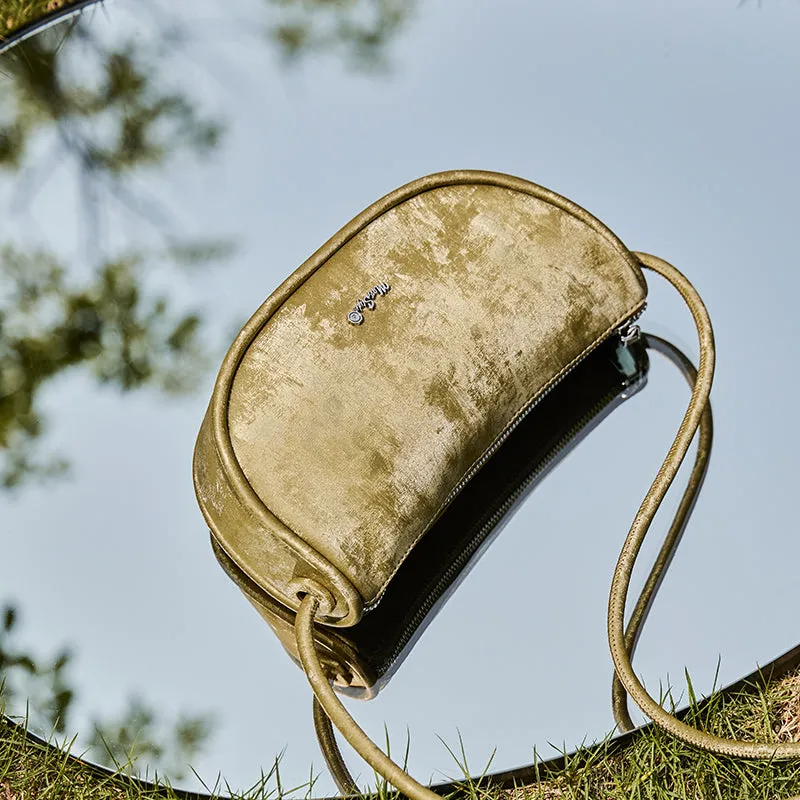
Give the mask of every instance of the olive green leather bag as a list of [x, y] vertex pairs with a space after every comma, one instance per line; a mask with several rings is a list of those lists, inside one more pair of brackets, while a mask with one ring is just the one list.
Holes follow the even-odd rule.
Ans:
[[[353, 627], [314, 626], [315, 646], [339, 693], [363, 700], [371, 700], [387, 685], [417, 641], [517, 510], [556, 465], [616, 408], [646, 386], [652, 337], [643, 335], [624, 344], [613, 336], [579, 364], [537, 404], [536, 414], [527, 414], [514, 431], [491, 456], [470, 482], [470, 490], [458, 494], [403, 561], [377, 605]], [[219, 564], [269, 625], [293, 661], [302, 667], [296, 641], [295, 612], [275, 600], [233, 562], [212, 535], [211, 545]]]
[[[629, 251], [605, 225], [569, 200], [526, 180], [491, 172], [455, 171], [431, 175], [401, 187], [367, 208], [324, 244], [262, 304], [234, 341], [221, 368], [195, 450], [194, 479], [198, 500], [221, 558], [280, 606], [293, 612], [297, 651], [318, 702], [316, 718], [326, 715], [374, 770], [413, 799], [438, 797], [408, 775], [368, 738], [343, 706], [331, 684], [348, 680], [335, 672], [316, 631], [354, 626], [378, 605], [404, 561], [495, 452], [549, 392], [605, 342], [635, 340], [647, 292], [642, 266], [668, 279], [687, 302], [699, 333], [700, 357], [690, 402], [670, 451], [634, 519], [614, 573], [609, 600], [608, 635], [616, 673], [615, 704], [619, 717], [626, 721], [625, 692], [656, 722], [694, 745], [733, 755], [770, 758], [800, 755], [800, 744], [755, 744], [717, 738], [678, 721], [647, 694], [630, 664], [638, 616], [625, 629], [625, 603], [632, 570], [642, 541], [699, 428], [707, 418], [714, 359], [713, 335], [706, 309], [691, 283], [672, 266], [653, 256]], [[699, 484], [694, 472], [670, 535], [679, 531]], [[345, 774], [339, 786], [353, 789]]]

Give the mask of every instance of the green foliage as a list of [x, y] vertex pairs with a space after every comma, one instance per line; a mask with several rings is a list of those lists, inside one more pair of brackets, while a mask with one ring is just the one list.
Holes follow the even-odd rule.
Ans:
[[[171, 725], [141, 698], [133, 697], [128, 700], [127, 706], [119, 715], [93, 719], [93, 732], [83, 756], [94, 762], [136, 774], [142, 769], [155, 770], [164, 778], [175, 780], [186, 777], [188, 766], [207, 743], [213, 731], [213, 718], [207, 714], [183, 714]], [[15, 606], [7, 605], [0, 614], [0, 705], [18, 714], [24, 704], [26, 724], [38, 731], [70, 735], [72, 730], [70, 713], [75, 695], [69, 681], [69, 670], [72, 654], [65, 648], [51, 658], [38, 657], [15, 642], [18, 616]]]
[[58, 134], [58, 141], [81, 166], [95, 177], [115, 177], [139, 168], [160, 166], [183, 149], [202, 156], [218, 145], [222, 126], [216, 121], [204, 118], [190, 100], [181, 94], [160, 89], [155, 64], [147, 64], [148, 51], [139, 45], [129, 44], [118, 50], [104, 51], [87, 30], [81, 34], [90, 40], [97, 61], [90, 70], [86, 68], [80, 77], [64, 69], [64, 50], [55, 37], [43, 35], [22, 42], [3, 57], [1, 63], [4, 71], [11, 79], [11, 92], [4, 92], [0, 100], [0, 166], [19, 170], [37, 134], [54, 128]]
[[[169, 295], [148, 290], [148, 272], [208, 263], [226, 256], [231, 248], [218, 241], [180, 241], [160, 227], [165, 245], [152, 251], [123, 252], [103, 257], [89, 276], [42, 250], [25, 251], [0, 241], [0, 487], [17, 488], [28, 478], [62, 476], [68, 465], [66, 458], [41, 454], [35, 446], [47, 430], [38, 399], [45, 384], [67, 370], [82, 369], [98, 382], [128, 391], [148, 386], [170, 393], [190, 391], [209, 364], [198, 313], [177, 312]], [[3, 70], [10, 79], [10, 90], [0, 95], [0, 173], [17, 176], [17, 195], [30, 195], [29, 181], [40, 184], [50, 176], [37, 176], [43, 146], [52, 147], [61, 161], [71, 160], [78, 171], [78, 206], [93, 234], [112, 201], [123, 214], [146, 215], [152, 204], [140, 202], [128, 183], [133, 174], [160, 169], [182, 152], [204, 157], [218, 145], [222, 126], [203, 117], [187, 96], [160, 88], [155, 42], [122, 44], [118, 50], [107, 50], [79, 25], [71, 31], [88, 59], [78, 71], [60, 37], [48, 32], [20, 44], [2, 59]], [[102, 249], [95, 235], [87, 249]]]
[[[230, 248], [219, 242], [181, 241], [165, 233], [163, 246], [105, 255], [94, 264], [69, 264], [52, 253], [0, 242], [0, 488], [19, 488], [28, 478], [62, 475], [68, 460], [41, 450], [48, 426], [41, 410], [41, 392], [47, 384], [68, 371], [79, 370], [99, 384], [124, 392], [149, 387], [169, 394], [191, 390], [210, 364], [199, 314], [177, 309], [170, 295], [150, 289], [149, 273], [209, 263], [227, 255]], [[0, 94], [0, 169], [20, 187], [38, 170], [43, 146], [48, 144], [77, 166], [80, 185], [89, 189], [77, 197], [87, 217], [95, 215], [104, 195], [118, 198], [124, 213], [136, 212], [136, 197], [127, 184], [133, 174], [160, 168], [181, 151], [204, 157], [219, 143], [220, 125], [202, 118], [188, 97], [161, 90], [150, 48], [127, 45], [109, 52], [78, 26], [72, 31], [90, 51], [94, 67], [75, 72], [59, 37], [48, 33], [22, 43], [1, 61], [12, 90]], [[166, 777], [182, 777], [188, 764], [210, 736], [211, 720], [205, 715], [184, 716], [170, 726], [143, 701], [134, 698], [117, 718], [97, 720], [88, 755], [100, 763], [155, 767]], [[18, 711], [25, 704], [27, 721], [37, 729], [61, 735], [70, 732], [70, 711], [75, 696], [68, 680], [70, 653], [64, 650], [51, 658], [39, 656], [15, 643], [16, 609], [6, 608], [0, 633], [0, 700]]]
[[213, 729], [213, 721], [210, 715], [183, 715], [170, 727], [166, 727], [157, 712], [139, 697], [129, 699], [127, 708], [119, 717], [94, 721], [94, 733], [89, 743], [89, 749], [86, 755], [90, 760], [112, 767], [146, 765], [148, 769], [173, 780], [186, 778], [188, 766], [207, 741]]
[[14, 630], [17, 624], [17, 610], [8, 604], [2, 611], [2, 626], [0, 634], [0, 701], [10, 706], [19, 705], [23, 698], [28, 708], [28, 718], [31, 724], [40, 729], [64, 734], [69, 707], [73, 699], [73, 693], [66, 681], [66, 672], [71, 656], [68, 650], [63, 650], [50, 659], [37, 659], [27, 650], [20, 649], [14, 642]]
[[387, 65], [386, 56], [387, 45], [395, 38], [414, 10], [415, 0], [265, 0], [278, 19], [268, 24], [270, 36], [286, 59], [292, 61], [314, 54], [330, 52], [340, 55], [353, 67], [364, 70], [384, 69]]
[[150, 385], [171, 393], [190, 390], [209, 365], [200, 336], [201, 320], [197, 314], [176, 314], [168, 297], [144, 292], [141, 281], [145, 268], [154, 266], [153, 260], [135, 254], [105, 264], [85, 282], [70, 281], [66, 269], [51, 256], [43, 252], [23, 253], [9, 247], [0, 248], [0, 468], [0, 485], [9, 488], [18, 487], [26, 477], [62, 474], [67, 462], [57, 457], [39, 458], [33, 444], [47, 430], [36, 402], [42, 388], [49, 381], [66, 370], [81, 367], [91, 372], [97, 381], [127, 391]]

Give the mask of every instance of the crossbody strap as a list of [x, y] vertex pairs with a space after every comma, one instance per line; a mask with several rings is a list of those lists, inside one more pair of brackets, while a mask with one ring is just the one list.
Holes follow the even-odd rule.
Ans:
[[616, 673], [624, 688], [642, 710], [658, 725], [688, 744], [716, 753], [740, 758], [779, 759], [800, 757], [800, 743], [755, 743], [720, 737], [697, 729], [677, 719], [649, 695], [634, 672], [624, 626], [625, 605], [632, 572], [643, 541], [653, 519], [679, 469], [706, 410], [713, 377], [715, 355], [713, 332], [707, 311], [699, 295], [689, 280], [672, 265], [652, 255], [634, 253], [644, 266], [668, 280], [682, 296], [692, 314], [699, 338], [699, 362], [696, 379], [689, 404], [672, 445], [636, 515], [624, 544], [612, 579], [608, 612], [608, 638]]
[[[715, 359], [713, 331], [707, 311], [699, 295], [687, 278], [670, 264], [652, 255], [634, 253], [642, 265], [668, 280], [682, 296], [692, 315], [699, 338], [699, 363], [689, 404], [672, 445], [633, 521], [614, 572], [610, 592], [608, 612], [608, 638], [617, 678], [624, 689], [654, 722], [683, 741], [702, 749], [731, 756], [747, 758], [781, 759], [800, 756], [800, 743], [753, 743], [719, 737], [699, 730], [678, 720], [649, 695], [634, 672], [631, 660], [631, 650], [659, 580], [657, 574], [652, 586], [645, 587], [646, 598], [625, 633], [625, 606], [632, 572], [646, 534], [687, 453], [708, 409]], [[309, 592], [302, 600], [297, 615], [295, 629], [300, 658], [320, 707], [360, 756], [380, 775], [413, 800], [440, 800], [438, 795], [415, 780], [379, 749], [353, 719], [334, 692], [317, 655], [313, 638], [313, 622], [317, 609], [327, 595], [320, 585], [318, 597], [313, 583], [308, 581]], [[683, 524], [673, 523], [670, 534], [679, 537]], [[615, 689], [615, 698], [622, 694], [622, 689]], [[630, 723], [626, 708], [622, 717]], [[622, 703], [614, 706], [620, 712]]]
[[337, 742], [331, 721], [320, 704], [317, 695], [313, 694], [313, 719], [316, 736], [322, 753], [329, 771], [342, 795], [360, 795], [360, 791], [343, 758]]
[[[695, 459], [690, 476], [669, 531], [647, 578], [628, 622], [625, 634], [628, 651], [632, 659], [638, 638], [658, 590], [678, 545], [703, 483], [709, 462], [713, 435], [713, 420], [710, 403], [707, 403], [698, 432]], [[342, 757], [331, 722], [314, 695], [313, 702], [313, 718], [316, 735], [326, 764], [342, 795], [358, 794], [359, 790]], [[691, 390], [696, 380], [697, 370], [684, 353], [673, 344], [653, 334], [643, 333], [646, 349], [659, 353], [680, 370]], [[628, 694], [614, 672], [612, 691], [612, 707], [619, 730], [626, 731], [634, 727], [628, 711]]]
[[[697, 434], [697, 446], [694, 463], [685, 489], [668, 532], [641, 591], [636, 604], [630, 615], [625, 632], [625, 641], [629, 658], [633, 658], [638, 638], [659, 588], [678, 546], [703, 484], [709, 463], [713, 437], [713, 420], [711, 404], [707, 401]], [[681, 371], [691, 390], [697, 380], [697, 370], [684, 353], [671, 343], [650, 333], [644, 334], [647, 348], [660, 353]], [[632, 730], [634, 725], [628, 713], [628, 696], [622, 683], [614, 671], [612, 687], [612, 708], [617, 725], [622, 732]]]

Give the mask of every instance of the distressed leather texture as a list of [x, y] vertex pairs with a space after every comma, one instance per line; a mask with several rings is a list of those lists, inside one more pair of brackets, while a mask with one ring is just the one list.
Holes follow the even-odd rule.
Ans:
[[[623, 346], [615, 336], [587, 357], [537, 405], [535, 413], [528, 414], [473, 478], [468, 490], [460, 493], [411, 552], [391, 580], [378, 606], [350, 628], [314, 626], [315, 647], [338, 691], [359, 699], [371, 699], [385, 686], [424, 631], [526, 497], [552, 468], [619, 404], [645, 386], [649, 364], [644, 337]], [[212, 547], [218, 562], [275, 633], [294, 663], [300, 664], [295, 631], [295, 615], [245, 576], [212, 537]]]
[[[195, 451], [194, 478], [199, 503], [215, 539], [232, 561], [252, 580], [283, 604], [296, 609], [306, 580], [329, 591], [332, 600], [321, 622], [352, 626], [378, 600], [408, 553], [438, 518], [479, 461], [544, 393], [645, 304], [646, 286], [636, 260], [609, 230], [580, 207], [532, 183], [496, 173], [462, 171], [434, 174], [399, 189], [368, 208], [322, 247], [263, 304], [233, 344], [223, 365]], [[387, 283], [390, 291], [369, 297], [375, 309], [360, 307], [364, 323], [354, 326], [347, 316], [372, 288]]]

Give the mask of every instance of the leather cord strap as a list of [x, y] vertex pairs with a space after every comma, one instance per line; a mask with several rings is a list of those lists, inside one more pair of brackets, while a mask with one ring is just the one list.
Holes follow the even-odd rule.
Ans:
[[346, 796], [351, 795], [360, 796], [360, 791], [345, 763], [335, 737], [335, 733], [331, 721], [320, 704], [318, 698], [314, 694], [313, 699], [313, 718], [316, 735], [328, 768], [341, 794]]
[[[689, 479], [667, 535], [642, 589], [637, 602], [630, 616], [625, 633], [625, 640], [629, 658], [633, 658], [638, 638], [659, 588], [682, 536], [705, 478], [711, 451], [713, 436], [713, 421], [711, 405], [708, 401], [702, 415], [697, 436], [698, 440], [694, 464]], [[648, 350], [658, 351], [680, 369], [690, 388], [694, 387], [697, 376], [697, 370], [689, 359], [673, 344], [653, 334], [644, 334]], [[615, 671], [612, 684], [612, 709], [620, 731], [631, 731], [634, 727], [628, 711], [628, 696]]]
[[319, 599], [309, 592], [304, 597], [297, 612], [295, 628], [300, 658], [312, 688], [323, 710], [354, 749], [375, 771], [412, 800], [441, 800], [440, 796], [414, 779], [384, 753], [374, 743], [352, 718], [336, 695], [323, 669], [316, 651], [313, 638], [313, 619], [319, 604]]
[[[647, 610], [685, 522], [697, 491], [702, 475], [697, 472], [697, 460], [677, 516], [670, 530], [671, 548], [663, 547], [646, 585], [626, 634], [625, 607], [632, 572], [646, 534], [687, 453], [695, 434], [703, 425], [710, 445], [709, 396], [713, 377], [715, 356], [713, 331], [707, 311], [698, 293], [684, 275], [666, 261], [645, 253], [633, 253], [643, 266], [667, 279], [682, 296], [692, 314], [699, 338], [699, 363], [689, 404], [672, 445], [634, 519], [624, 544], [612, 579], [608, 610], [608, 638], [617, 678], [624, 689], [655, 723], [685, 742], [708, 751], [741, 758], [783, 759], [800, 756], [800, 743], [756, 743], [723, 738], [699, 730], [678, 720], [649, 695], [633, 670], [631, 652]], [[295, 628], [300, 658], [315, 695], [323, 711], [361, 757], [380, 775], [413, 800], [439, 800], [440, 796], [415, 780], [379, 749], [351, 717], [333, 690], [317, 655], [313, 638], [313, 620], [321, 600], [309, 591], [302, 600], [297, 614]], [[699, 460], [708, 455], [701, 440]], [[620, 715], [624, 723], [631, 724], [626, 710]], [[615, 710], [621, 712], [624, 701], [615, 705]], [[615, 688], [615, 696], [622, 695], [621, 690]]]
[[[629, 654], [632, 659], [638, 637], [691, 514], [708, 468], [713, 436], [713, 417], [709, 402], [701, 419], [694, 465], [668, 534], [653, 565], [629, 620], [625, 633]], [[320, 747], [328, 768], [342, 795], [356, 795], [359, 790], [342, 757], [331, 722], [314, 695], [313, 708], [314, 725]], [[643, 333], [647, 350], [658, 352], [679, 369], [691, 389], [694, 385], [697, 375], [697, 370], [685, 354], [668, 341], [649, 333]], [[612, 706], [615, 719], [620, 730], [624, 731], [631, 730], [634, 726], [628, 711], [628, 694], [614, 672], [612, 691]]]
[[699, 361], [697, 376], [687, 409], [672, 445], [633, 521], [613, 575], [608, 607], [608, 638], [616, 673], [624, 688], [637, 704], [655, 723], [686, 743], [711, 752], [741, 758], [776, 759], [800, 757], [800, 743], [757, 743], [719, 737], [697, 729], [677, 719], [649, 695], [634, 672], [624, 628], [625, 605], [632, 572], [644, 538], [656, 513], [679, 469], [706, 410], [713, 378], [715, 354], [713, 332], [709, 316], [700, 296], [687, 278], [673, 266], [659, 258], [643, 253], [634, 253], [643, 265], [668, 280], [681, 295], [692, 313], [699, 339]]

